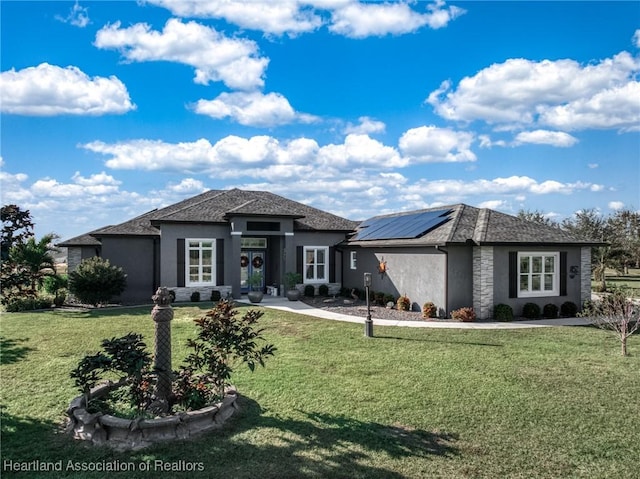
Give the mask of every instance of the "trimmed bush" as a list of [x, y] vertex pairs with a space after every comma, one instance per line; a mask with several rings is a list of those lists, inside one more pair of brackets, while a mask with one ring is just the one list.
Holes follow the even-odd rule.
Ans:
[[512, 307], [506, 304], [499, 304], [494, 307], [493, 316], [496, 321], [501, 321], [505, 322], [512, 321], [514, 318], [513, 311]]
[[38, 297], [34, 298], [30, 297], [31, 298], [16, 298], [9, 302], [6, 306], [6, 312], [19, 312], [35, 310], [40, 309], [47, 309], [51, 307], [52, 302], [51, 298]]
[[196, 291], [195, 291], [191, 294], [190, 299], [190, 301], [193, 302], [199, 302], [201, 298], [200, 297], [200, 292]]
[[558, 317], [559, 308], [554, 304], [548, 303], [550, 304], [546, 304], [543, 308], [543, 312], [542, 313], [544, 318], [550, 319], [554, 319]]
[[216, 302], [220, 301], [221, 299], [221, 294], [219, 290], [212, 290], [211, 293], [211, 298], [210, 296], [211, 301]]
[[385, 307], [390, 302], [395, 304], [396, 303], [396, 299], [393, 295], [389, 294], [385, 294], [384, 297], [384, 303]]
[[168, 291], [171, 301], [171, 303], [174, 303], [176, 299], [176, 294], [175, 290], [170, 290]]
[[533, 303], [526, 303], [523, 307], [522, 316], [528, 319], [538, 319], [540, 316], [541, 312], [540, 308], [537, 304]]
[[397, 309], [400, 310], [405, 311], [409, 311], [411, 308], [411, 302], [409, 298], [405, 295], [401, 295], [397, 301]]
[[567, 301], [562, 304], [560, 308], [560, 315], [563, 317], [576, 317], [576, 316], [578, 312], [578, 308], [576, 304], [570, 301]]
[[325, 297], [329, 295], [329, 289], [328, 285], [325, 284], [321, 284], [318, 288], [319, 296]]
[[473, 322], [476, 318], [476, 314], [472, 307], [464, 307], [458, 309], [451, 312], [452, 319], [463, 322]]
[[113, 266], [108, 261], [99, 257], [93, 257], [82, 261], [78, 266], [76, 270], [71, 272], [68, 277], [69, 283], [69, 290], [80, 302], [90, 304], [94, 306], [107, 303], [115, 296], [119, 295], [125, 290], [126, 284], [126, 276], [121, 267]]
[[429, 318], [435, 318], [437, 315], [437, 308], [433, 302], [426, 302], [423, 304], [422, 311], [422, 317], [426, 319]]
[[304, 287], [304, 296], [312, 298], [315, 296], [315, 287], [312, 285], [309, 284]]
[[374, 302], [376, 305], [383, 306], [385, 305], [384, 299], [384, 295], [385, 296], [383, 292], [377, 292], [373, 295], [374, 299]]

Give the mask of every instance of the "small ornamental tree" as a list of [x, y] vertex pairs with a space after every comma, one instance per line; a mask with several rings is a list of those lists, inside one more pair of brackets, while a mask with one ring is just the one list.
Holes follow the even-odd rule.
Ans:
[[108, 303], [113, 297], [119, 295], [125, 290], [126, 284], [126, 275], [120, 267], [110, 265], [109, 261], [98, 257], [83, 260], [74, 272], [69, 273], [69, 290], [80, 302], [94, 305], [95, 306]]
[[613, 331], [618, 338], [621, 344], [621, 355], [627, 356], [627, 339], [636, 332], [640, 330], [640, 307], [629, 294], [625, 288], [615, 290], [610, 294], [603, 296], [600, 300], [587, 302], [579, 315], [586, 318], [599, 328]]
[[276, 349], [272, 344], [258, 345], [264, 340], [261, 329], [255, 329], [255, 325], [264, 313], [258, 310], [248, 310], [240, 317], [232, 302], [221, 300], [214, 308], [208, 311], [200, 318], [195, 320], [197, 327], [197, 337], [187, 341], [187, 346], [193, 351], [186, 357], [186, 363], [176, 375], [180, 386], [176, 392], [180, 403], [190, 403], [189, 398], [199, 397], [208, 402], [216, 398], [223, 397], [235, 365], [239, 363], [246, 363], [252, 372], [257, 364], [263, 366], [266, 357], [273, 355]]

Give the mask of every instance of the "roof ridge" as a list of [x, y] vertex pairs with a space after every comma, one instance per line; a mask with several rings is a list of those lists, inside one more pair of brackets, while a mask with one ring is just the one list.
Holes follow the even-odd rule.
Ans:
[[231, 213], [240, 209], [248, 205], [257, 201], [256, 197], [251, 199], [229, 210], [224, 212], [225, 215]]
[[[155, 220], [159, 220], [167, 216], [172, 215], [191, 207], [199, 205], [214, 198], [233, 190], [209, 190], [200, 194], [202, 195], [212, 192], [216, 191], [217, 193], [211, 196], [208, 196], [205, 198], [192, 204], [189, 204], [175, 210], [173, 210], [169, 213], [154, 218]], [[183, 200], [181, 203], [186, 202], [194, 197]], [[162, 209], [167, 209], [171, 207], [176, 205], [170, 205]]]
[[453, 209], [453, 207], [458, 206], [457, 213], [453, 222], [448, 236], [446, 242], [450, 242], [455, 235], [456, 230], [463, 214], [468, 205], [461, 203], [455, 205], [449, 209]]
[[492, 211], [487, 208], [480, 208], [477, 217], [473, 235], [473, 239], [476, 243], [480, 243], [485, 241], [487, 234], [489, 219]]

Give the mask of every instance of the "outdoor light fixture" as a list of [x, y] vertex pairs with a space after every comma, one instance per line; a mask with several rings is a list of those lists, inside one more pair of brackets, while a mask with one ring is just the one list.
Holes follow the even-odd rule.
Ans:
[[372, 284], [372, 273], [364, 273], [364, 283], [366, 292], [367, 314], [364, 324], [366, 325], [364, 331], [365, 337], [373, 337], [373, 323], [371, 318], [370, 299], [370, 288]]

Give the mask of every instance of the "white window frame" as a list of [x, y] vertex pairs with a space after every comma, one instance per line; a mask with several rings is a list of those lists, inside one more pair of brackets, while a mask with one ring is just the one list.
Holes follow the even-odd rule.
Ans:
[[[329, 277], [329, 246], [303, 246], [303, 284], [311, 284], [328, 283]], [[324, 252], [325, 263], [321, 263], [317, 263], [318, 251], [323, 250]], [[324, 277], [318, 277], [317, 268], [318, 264], [324, 264]], [[313, 263], [307, 263], [307, 254], [310, 250], [314, 252], [314, 259]], [[309, 266], [313, 266], [313, 278], [307, 278], [307, 269]]]
[[353, 270], [357, 270], [357, 252], [355, 251], [350, 251], [350, 269]]
[[[526, 298], [531, 297], [551, 297], [560, 295], [560, 252], [537, 252], [518, 252], [517, 282], [518, 286], [518, 297]], [[533, 257], [542, 257], [542, 268], [540, 272], [533, 272]], [[533, 280], [533, 276], [540, 276], [540, 285], [542, 289], [538, 290], [532, 290]], [[522, 259], [529, 257], [529, 272], [521, 272]], [[545, 258], [553, 257], [553, 272], [547, 272]], [[552, 289], [543, 289], [545, 285], [545, 275], [552, 275]], [[521, 290], [521, 277], [525, 275], [528, 277], [527, 286], [528, 284], [528, 290]]]
[[[216, 238], [185, 238], [185, 286], [216, 286]], [[206, 250], [211, 250], [211, 281], [203, 281], [203, 270], [205, 266], [202, 262], [202, 252]], [[190, 252], [196, 249], [199, 253], [198, 276], [198, 281], [191, 281], [191, 257]], [[211, 243], [211, 248], [203, 247], [203, 242]], [[199, 247], [193, 247], [189, 245], [194, 242], [199, 242]]]

